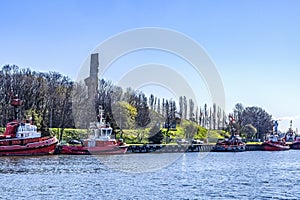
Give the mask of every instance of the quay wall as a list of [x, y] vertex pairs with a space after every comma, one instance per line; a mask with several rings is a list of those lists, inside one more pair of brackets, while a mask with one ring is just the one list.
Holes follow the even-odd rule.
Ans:
[[[163, 153], [190, 152], [208, 152], [212, 151], [212, 150], [215, 145], [213, 144], [196, 144], [188, 145], [190, 144], [183, 145], [171, 144], [165, 145], [167, 144], [140, 144], [136, 145], [130, 145], [127, 151], [129, 153], [146, 153], [150, 152]], [[250, 145], [246, 145], [246, 151], [258, 151], [262, 150], [262, 145], [252, 144]]]

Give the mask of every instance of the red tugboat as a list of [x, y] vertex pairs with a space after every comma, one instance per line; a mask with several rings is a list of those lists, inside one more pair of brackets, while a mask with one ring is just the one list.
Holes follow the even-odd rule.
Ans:
[[238, 152], [245, 151], [246, 149], [246, 143], [242, 141], [242, 140], [234, 126], [235, 120], [232, 116], [229, 116], [230, 120], [229, 127], [230, 127], [231, 137], [228, 139], [221, 140], [217, 142], [215, 146], [213, 147], [212, 151], [217, 152]]
[[122, 139], [116, 141], [116, 139], [112, 138], [112, 134], [113, 130], [108, 122], [107, 124], [103, 118], [103, 114], [104, 110], [103, 111], [100, 106], [99, 113], [100, 118], [99, 122], [94, 122], [90, 123], [89, 134], [89, 138], [85, 140], [81, 141], [75, 140], [70, 141], [67, 145], [60, 145], [58, 148], [58, 153], [61, 154], [90, 155], [91, 154], [95, 155], [116, 154], [121, 154], [126, 153], [128, 146], [124, 143], [123, 143]]
[[7, 124], [4, 134], [0, 136], [0, 156], [5, 156], [28, 155], [45, 155], [54, 153], [57, 143], [58, 145], [58, 140], [54, 137], [42, 137], [40, 132], [37, 132], [37, 127], [28, 120], [23, 123], [18, 120], [18, 108], [22, 105], [22, 101], [16, 97], [12, 99], [11, 104], [14, 107], [15, 119]]
[[298, 135], [298, 131], [296, 128], [296, 131], [293, 131], [292, 126], [292, 119], [290, 122], [290, 128], [286, 134], [288, 136], [289, 134], [292, 141], [292, 142], [290, 146], [291, 149], [299, 149], [300, 151], [300, 135]]
[[262, 146], [263, 150], [268, 151], [277, 151], [288, 150], [290, 149], [289, 145], [286, 144], [285, 139], [281, 139], [278, 134], [278, 121], [275, 121], [274, 124], [274, 129], [273, 133], [269, 135], [265, 141], [263, 142]]
[[297, 136], [296, 134], [295, 139], [292, 143], [291, 145], [291, 149], [299, 149], [300, 151], [300, 137], [298, 134]]

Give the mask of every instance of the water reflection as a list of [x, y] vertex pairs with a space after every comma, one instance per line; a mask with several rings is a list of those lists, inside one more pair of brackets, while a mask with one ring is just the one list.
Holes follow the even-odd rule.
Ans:
[[141, 153], [141, 154], [116, 155], [114, 156], [95, 156], [99, 161], [101, 163], [108, 167], [108, 168], [119, 171], [133, 173], [145, 173], [152, 172], [163, 169], [163, 168], [167, 167], [178, 160], [180, 157], [184, 155], [185, 154], [179, 153], [172, 153], [146, 154]]

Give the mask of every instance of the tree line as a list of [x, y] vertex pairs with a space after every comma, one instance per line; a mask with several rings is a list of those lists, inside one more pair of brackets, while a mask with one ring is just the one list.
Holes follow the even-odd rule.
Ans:
[[[53, 127], [60, 128], [62, 132], [64, 128], [87, 128], [90, 122], [96, 120], [96, 116], [91, 115], [90, 111], [87, 107], [88, 90], [85, 84], [80, 82], [74, 82], [67, 77], [57, 72], [36, 72], [29, 69], [20, 68], [15, 65], [4, 65], [0, 71], [0, 126], [4, 127], [13, 115], [13, 109], [10, 105], [11, 98], [16, 95], [24, 101], [21, 111], [22, 118], [33, 117], [39, 128], [46, 130]], [[115, 85], [110, 81], [99, 79], [98, 84], [98, 88], [95, 92], [95, 108], [97, 115], [97, 109], [100, 105], [104, 110], [106, 120], [110, 122], [114, 129], [133, 129], [157, 126], [158, 125], [167, 128], [172, 128], [182, 120], [189, 120], [207, 129], [221, 130], [226, 128], [228, 117], [225, 112], [215, 103], [210, 107], [206, 104], [202, 107], [195, 104], [193, 100], [183, 96], [179, 97], [177, 104], [175, 100], [160, 98], [152, 94], [148, 98], [142, 91], [134, 90], [128, 87], [125, 91], [120, 87]], [[253, 137], [262, 138], [266, 132], [270, 131], [271, 116], [260, 108], [256, 107], [244, 108], [241, 104], [237, 104], [233, 113], [240, 127], [244, 127], [243, 131], [248, 130], [250, 125], [257, 129], [257, 134]]]
[[22, 69], [15, 65], [5, 65], [0, 71], [0, 126], [4, 126], [8, 121], [12, 120], [13, 114], [13, 109], [10, 103], [12, 98], [16, 96], [24, 102], [20, 110], [20, 118], [24, 119], [33, 116], [36, 123], [43, 129], [51, 127], [64, 127], [66, 126], [73, 127], [71, 109], [72, 103], [71, 98], [71, 94], [74, 84], [69, 78], [56, 72], [47, 72], [49, 73], [36, 72], [29, 69]]

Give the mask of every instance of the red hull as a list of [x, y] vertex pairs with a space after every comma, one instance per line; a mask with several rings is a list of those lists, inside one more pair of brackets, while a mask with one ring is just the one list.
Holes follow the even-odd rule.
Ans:
[[99, 147], [93, 147], [77, 146], [73, 146], [63, 145], [59, 147], [58, 153], [60, 154], [64, 154], [83, 155], [90, 155], [92, 154], [97, 155], [116, 154], [122, 154], [126, 153], [127, 149], [127, 146], [121, 146], [111, 145]]
[[[53, 154], [57, 145], [58, 141], [55, 137], [51, 138], [45, 137], [41, 137], [43, 138], [22, 139], [24, 140], [17, 139], [5, 140], [0, 140], [1, 145], [0, 146], [0, 156], [8, 156], [29, 155], [44, 155]], [[2, 144], [7, 144], [5, 143], [9, 143], [9, 145], [4, 145]]]
[[214, 148], [211, 150], [214, 152], [241, 152], [246, 150], [246, 146], [245, 144], [235, 145], [228, 145], [220, 144], [216, 144]]
[[266, 142], [265, 142], [261, 145], [263, 146], [263, 150], [268, 151], [279, 151], [288, 150], [291, 148], [287, 145], [283, 145], [278, 143]]

